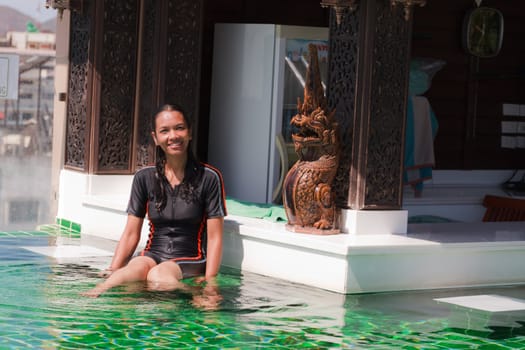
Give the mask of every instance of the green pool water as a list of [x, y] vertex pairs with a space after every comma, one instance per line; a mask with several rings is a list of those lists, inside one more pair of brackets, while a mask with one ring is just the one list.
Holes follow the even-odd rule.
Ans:
[[525, 299], [525, 287], [521, 286], [478, 289], [350, 295], [342, 295], [230, 269], [222, 269], [218, 281], [222, 301], [214, 308], [207, 308], [194, 302], [199, 290], [196, 286], [194, 292], [150, 292], [140, 285], [127, 286], [113, 290], [96, 299], [83, 297], [79, 294], [98, 283], [97, 269], [90, 267], [107, 261], [108, 257], [58, 260], [32, 252], [22, 247], [54, 244], [53, 238], [39, 232], [28, 234], [0, 234], [0, 349], [269, 349], [525, 349], [525, 315], [493, 314], [453, 308], [433, 299], [451, 296], [485, 294], [495, 294]]

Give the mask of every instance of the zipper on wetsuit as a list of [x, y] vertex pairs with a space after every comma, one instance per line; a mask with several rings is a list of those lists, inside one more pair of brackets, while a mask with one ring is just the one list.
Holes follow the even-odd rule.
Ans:
[[173, 221], [175, 218], [175, 213], [176, 209], [175, 208], [176, 198], [178, 194], [179, 185], [176, 185], [172, 190], [172, 217]]

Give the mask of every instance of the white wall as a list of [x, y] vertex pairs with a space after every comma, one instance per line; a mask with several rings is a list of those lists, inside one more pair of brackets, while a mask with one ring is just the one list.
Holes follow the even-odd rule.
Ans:
[[[125, 225], [127, 216], [126, 210], [130, 192], [133, 175], [92, 175], [70, 170], [62, 170], [60, 174], [59, 195], [57, 217], [75, 222], [81, 225], [81, 232], [96, 236], [118, 241]], [[146, 219], [142, 231], [141, 245], [147, 240], [148, 227]]]

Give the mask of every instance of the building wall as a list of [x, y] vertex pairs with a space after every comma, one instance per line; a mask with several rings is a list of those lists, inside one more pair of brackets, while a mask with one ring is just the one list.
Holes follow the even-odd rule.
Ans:
[[[431, 88], [426, 95], [429, 99], [439, 121], [439, 128], [435, 142], [436, 169], [524, 169], [525, 148], [511, 149], [501, 147], [501, 122], [523, 120], [518, 118], [503, 116], [502, 103], [525, 104], [525, 91], [523, 87], [525, 54], [524, 46], [525, 28], [522, 24], [525, 2], [521, 0], [498, 1], [494, 0], [484, 0], [482, 5], [495, 7], [503, 13], [505, 30], [503, 46], [500, 54], [496, 57], [477, 61], [463, 51], [461, 44], [461, 35], [464, 15], [476, 5], [473, 0], [430, 0], [425, 6], [414, 8], [412, 55], [417, 56], [438, 58], [447, 62], [444, 68], [435, 75]], [[231, 1], [206, 1], [203, 36], [203, 58], [200, 106], [199, 151], [201, 158], [206, 159], [206, 146], [208, 126], [206, 117], [209, 113], [213, 40], [213, 25], [218, 22], [271, 23], [297, 25], [328, 26], [328, 10], [320, 7], [319, 1], [273, 1], [265, 2], [241, 0]], [[472, 79], [470, 72], [479, 63], [478, 78]]]
[[36, 49], [55, 50], [55, 33], [44, 33], [18, 32], [7, 32], [7, 38], [10, 42], [12, 47], [19, 49]]
[[[440, 124], [435, 141], [436, 169], [525, 169], [525, 148], [514, 149], [501, 147], [503, 121], [522, 121], [524, 128], [520, 136], [525, 142], [525, 117], [505, 116], [503, 112], [503, 104], [525, 104], [525, 28], [523, 24], [525, 9], [525, 2], [521, 0], [498, 1], [494, 0], [484, 0], [482, 6], [494, 7], [502, 12], [504, 19], [504, 32], [503, 45], [498, 56], [490, 58], [475, 58], [464, 51], [462, 45], [463, 22], [467, 12], [476, 6], [472, 0], [441, 0], [437, 1], [427, 1], [426, 7], [416, 8], [413, 27], [412, 56], [437, 58], [445, 61], [446, 65], [434, 76], [430, 90], [426, 94]], [[506, 135], [514, 138], [518, 135]]]

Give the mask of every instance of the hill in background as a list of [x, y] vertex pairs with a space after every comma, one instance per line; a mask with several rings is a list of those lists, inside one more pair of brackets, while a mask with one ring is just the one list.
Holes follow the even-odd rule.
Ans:
[[28, 22], [32, 22], [41, 32], [56, 32], [56, 18], [41, 23], [33, 18], [7, 6], [0, 6], [0, 37], [5, 37], [7, 31], [25, 31]]

